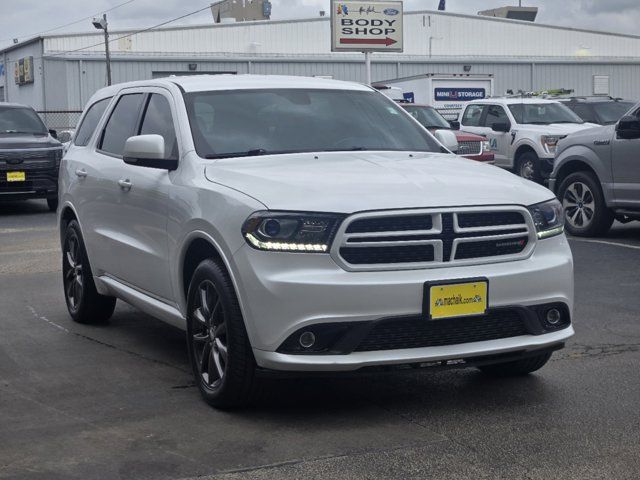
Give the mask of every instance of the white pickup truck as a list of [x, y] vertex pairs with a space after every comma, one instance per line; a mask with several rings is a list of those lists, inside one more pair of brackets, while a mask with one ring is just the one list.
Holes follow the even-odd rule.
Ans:
[[516, 173], [527, 179], [540, 182], [547, 178], [552, 170], [557, 145], [559, 141], [572, 133], [597, 126], [585, 122], [567, 107], [556, 101], [517, 97], [491, 98], [469, 102], [461, 113], [459, 119], [461, 130], [484, 136], [489, 140], [490, 149], [495, 154], [495, 165], [511, 169]]

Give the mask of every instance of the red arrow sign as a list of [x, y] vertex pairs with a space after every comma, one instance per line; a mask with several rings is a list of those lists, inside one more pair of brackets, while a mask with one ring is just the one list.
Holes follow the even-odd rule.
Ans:
[[340, 38], [340, 43], [343, 44], [374, 45], [382, 45], [389, 46], [397, 43], [397, 41], [388, 37], [381, 39], [372, 39], [350, 38]]

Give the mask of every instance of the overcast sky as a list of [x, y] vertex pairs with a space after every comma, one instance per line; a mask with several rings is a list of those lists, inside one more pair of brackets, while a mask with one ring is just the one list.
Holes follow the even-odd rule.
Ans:
[[[0, 46], [6, 46], [14, 37], [23, 40], [42, 31], [55, 28], [116, 6], [126, 0], [65, 0], [54, 2], [47, 0], [0, 0]], [[640, 0], [523, 0], [523, 6], [538, 6], [541, 10], [537, 21], [544, 23], [622, 33], [640, 34]], [[209, 2], [201, 0], [135, 0], [108, 13], [110, 28], [115, 29], [148, 27], [207, 6]], [[273, 19], [303, 18], [317, 16], [320, 10], [329, 10], [329, 0], [273, 0]], [[517, 0], [447, 0], [447, 11], [474, 14], [480, 10], [512, 4], [517, 4]], [[439, 0], [404, 0], [405, 10], [437, 9]], [[89, 19], [50, 33], [93, 31]], [[212, 20], [209, 9], [171, 25], [183, 23], [206, 23]]]

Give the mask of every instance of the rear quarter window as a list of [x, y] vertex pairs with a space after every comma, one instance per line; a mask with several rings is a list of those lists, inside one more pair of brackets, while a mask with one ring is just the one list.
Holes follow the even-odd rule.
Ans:
[[75, 134], [74, 144], [78, 146], [86, 146], [89, 142], [99, 123], [112, 97], [108, 97], [97, 102], [90, 106], [87, 111]]

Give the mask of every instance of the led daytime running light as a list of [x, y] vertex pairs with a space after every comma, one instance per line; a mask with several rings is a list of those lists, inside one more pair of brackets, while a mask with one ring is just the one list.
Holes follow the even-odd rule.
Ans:
[[285, 251], [314, 252], [325, 252], [329, 249], [327, 245], [315, 244], [304, 244], [280, 242], [265, 242], [260, 240], [250, 233], [246, 233], [247, 240], [255, 247], [262, 250]]

